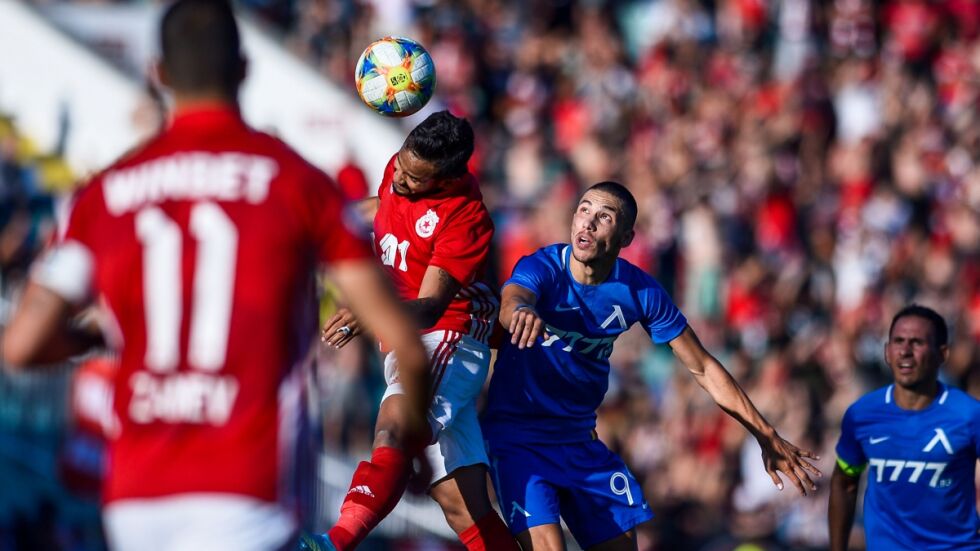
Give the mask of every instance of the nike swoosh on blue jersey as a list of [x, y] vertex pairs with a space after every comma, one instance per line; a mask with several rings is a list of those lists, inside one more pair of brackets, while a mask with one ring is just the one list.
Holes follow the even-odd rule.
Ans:
[[870, 444], [874, 445], [889, 439], [891, 437], [889, 436], [885, 436], [881, 437], [869, 437], [869, 440]]
[[559, 312], [566, 311], [571, 311], [578, 310], [581, 308], [578, 306], [567, 306], [559, 304], [555, 306], [555, 310]]

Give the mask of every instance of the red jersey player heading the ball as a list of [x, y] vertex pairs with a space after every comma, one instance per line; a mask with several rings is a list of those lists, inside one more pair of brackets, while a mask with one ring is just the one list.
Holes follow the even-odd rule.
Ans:
[[[473, 132], [468, 122], [443, 111], [432, 114], [411, 132], [403, 146], [389, 162], [377, 196], [361, 202], [362, 212], [374, 225], [375, 250], [399, 293], [423, 330], [422, 339], [429, 353], [433, 372], [433, 400], [428, 416], [431, 438], [425, 452], [434, 470], [429, 493], [439, 503], [451, 527], [470, 551], [519, 549], [491, 505], [487, 493], [487, 458], [476, 414], [476, 402], [488, 373], [490, 357], [488, 342], [499, 304], [495, 294], [482, 280], [494, 229], [475, 178], [466, 169], [473, 150]], [[402, 400], [399, 363], [389, 354], [385, 359], [385, 374], [388, 385], [379, 412], [371, 461], [359, 464], [336, 526], [325, 536], [308, 537], [307, 548], [348, 550], [354, 548], [395, 506], [406, 488], [412, 457], [422, 446], [405, 438], [395, 406]], [[324, 326], [323, 339], [330, 345], [341, 347], [360, 331], [356, 317], [342, 309]]]
[[98, 298], [106, 306], [107, 340], [117, 348], [121, 363], [115, 379], [114, 411], [120, 429], [109, 441], [109, 468], [104, 495], [107, 533], [112, 549], [196, 549], [275, 550], [290, 544], [297, 532], [300, 479], [296, 451], [306, 446], [297, 437], [302, 392], [300, 366], [316, 334], [315, 269], [324, 264], [363, 322], [393, 348], [401, 366], [401, 382], [412, 399], [402, 402], [406, 431], [423, 431], [428, 391], [427, 358], [416, 330], [374, 260], [366, 237], [345, 223], [347, 208], [332, 181], [277, 139], [249, 128], [240, 117], [236, 95], [246, 72], [236, 23], [229, 3], [219, 0], [180, 0], [169, 7], [161, 23], [161, 81], [174, 91], [175, 113], [166, 130], [94, 178], [78, 192], [63, 239], [40, 262], [3, 340], [3, 357], [10, 365], [36, 365], [84, 350], [87, 344], [69, 324], [74, 311]]

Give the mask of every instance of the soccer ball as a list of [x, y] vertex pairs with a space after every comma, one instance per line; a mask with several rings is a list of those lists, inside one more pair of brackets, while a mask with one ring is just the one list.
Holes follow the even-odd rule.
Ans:
[[382, 115], [396, 117], [408, 116], [420, 110], [430, 99], [435, 89], [436, 77], [434, 64], [428, 52], [418, 43], [411, 39], [400, 37], [385, 37], [370, 44], [361, 55], [355, 68], [355, 80], [359, 96], [367, 105]]

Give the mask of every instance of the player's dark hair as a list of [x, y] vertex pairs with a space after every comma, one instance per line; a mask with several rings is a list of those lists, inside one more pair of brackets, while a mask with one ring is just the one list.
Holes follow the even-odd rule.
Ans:
[[440, 179], [455, 178], [467, 173], [467, 164], [474, 150], [474, 135], [470, 123], [464, 118], [456, 117], [444, 110], [432, 114], [414, 128], [405, 140], [404, 147], [413, 153], [420, 159], [433, 164], [437, 170], [433, 177]]
[[946, 323], [943, 317], [931, 308], [916, 304], [911, 304], [904, 307], [895, 314], [893, 318], [890, 326], [888, 335], [890, 339], [895, 326], [899, 319], [912, 316], [922, 318], [932, 323], [935, 340], [938, 346], [943, 346], [948, 344], [948, 331]]
[[161, 42], [162, 64], [167, 74], [168, 84], [178, 92], [192, 93], [215, 92], [234, 97], [242, 78], [242, 57], [240, 49], [240, 35], [231, 5], [227, 0], [176, 0], [166, 11], [161, 21], [160, 38]]
[[623, 185], [617, 182], [609, 181], [605, 181], [594, 184], [585, 191], [597, 191], [609, 194], [619, 199], [622, 206], [623, 213], [624, 229], [633, 229], [637, 216], [638, 209], [636, 200], [630, 191]]

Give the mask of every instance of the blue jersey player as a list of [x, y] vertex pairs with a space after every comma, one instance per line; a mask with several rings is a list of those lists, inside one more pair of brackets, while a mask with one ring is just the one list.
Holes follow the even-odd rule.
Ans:
[[831, 481], [829, 523], [832, 551], [846, 550], [853, 522], [858, 484], [863, 471], [869, 472], [864, 502], [864, 525], [868, 551], [980, 550], [980, 523], [976, 509], [975, 467], [980, 451], [980, 402], [957, 389], [950, 388], [938, 381], [939, 368], [948, 356], [946, 323], [938, 313], [924, 306], [912, 305], [901, 309], [893, 319], [883, 353], [893, 375], [895, 383], [867, 394], [850, 406], [843, 419], [840, 438], [836, 448], [838, 459]]
[[759, 439], [766, 469], [779, 489], [783, 488], [777, 471], [783, 472], [802, 493], [816, 488], [807, 473], [820, 474], [804, 457], [815, 457], [780, 438], [721, 364], [706, 351], [668, 295], [653, 278], [617, 255], [632, 240], [637, 204], [628, 190], [616, 182], [603, 182], [590, 187], [580, 200], [573, 217], [570, 244], [551, 245], [521, 259], [503, 288], [500, 319], [512, 337], [499, 352], [483, 420], [493, 480], [503, 515], [524, 550], [564, 550], [560, 522], [562, 518], [581, 547], [591, 550], [636, 550], [635, 526], [653, 517], [640, 487], [622, 460], [595, 437], [596, 411], [608, 387], [609, 359], [614, 340], [636, 322], [641, 323], [654, 342], [667, 344], [715, 401]]

